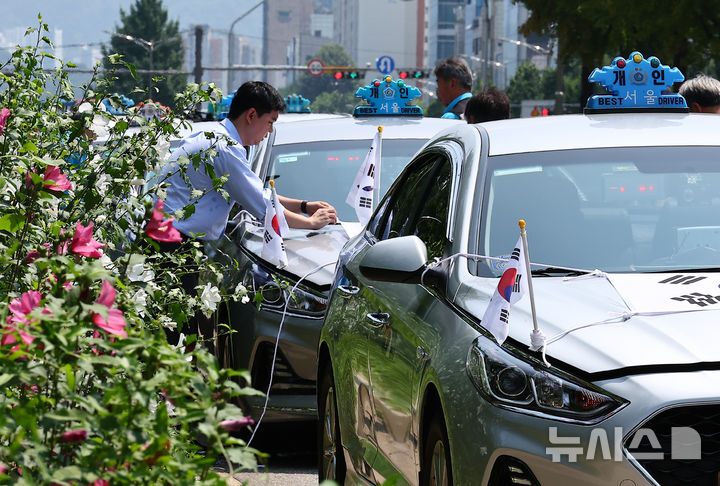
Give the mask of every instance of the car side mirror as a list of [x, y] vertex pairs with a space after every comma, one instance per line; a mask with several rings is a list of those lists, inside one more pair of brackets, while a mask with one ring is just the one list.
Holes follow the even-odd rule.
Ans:
[[370, 247], [360, 262], [360, 271], [366, 278], [379, 281], [405, 283], [420, 283], [421, 277], [427, 263], [427, 250], [423, 241], [415, 235], [383, 240]]

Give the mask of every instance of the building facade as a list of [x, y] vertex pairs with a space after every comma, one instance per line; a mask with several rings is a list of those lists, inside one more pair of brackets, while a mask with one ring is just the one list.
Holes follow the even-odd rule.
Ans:
[[384, 61], [381, 66], [383, 71], [393, 64], [391, 75], [396, 76], [398, 71], [416, 68], [418, 60], [418, 34], [420, 25], [418, 11], [419, 0], [335, 0], [333, 11], [335, 15], [335, 41], [346, 49], [358, 67], [367, 68], [367, 77], [371, 79], [381, 75], [378, 61], [381, 57]]
[[[294, 64], [300, 59], [300, 46], [301, 36], [311, 34], [311, 19], [314, 12], [314, 5], [312, 0], [266, 0], [264, 7], [263, 49], [262, 64], [268, 66]], [[294, 79], [294, 72], [285, 70], [279, 71], [268, 70], [266, 74], [266, 81], [277, 87], [284, 87]]]

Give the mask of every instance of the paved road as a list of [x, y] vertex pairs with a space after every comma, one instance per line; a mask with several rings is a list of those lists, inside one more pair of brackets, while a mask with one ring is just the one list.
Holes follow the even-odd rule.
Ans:
[[[262, 424], [260, 430], [254, 440], [252, 446], [270, 455], [269, 463], [258, 472], [236, 472], [231, 477], [228, 475], [228, 486], [241, 486], [245, 480], [249, 486], [318, 486], [318, 481], [316, 460], [315, 437], [315, 424], [301, 424]], [[227, 464], [218, 463], [215, 470], [228, 473]]]

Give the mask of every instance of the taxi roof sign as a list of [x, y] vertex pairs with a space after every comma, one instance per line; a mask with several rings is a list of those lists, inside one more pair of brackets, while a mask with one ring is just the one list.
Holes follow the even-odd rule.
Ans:
[[671, 68], [666, 65], [662, 65], [657, 57], [644, 58], [641, 53], [635, 51], [626, 59], [617, 56], [611, 64], [600, 68], [595, 68], [588, 78], [591, 83], [598, 83], [608, 90], [610, 94], [594, 95], [588, 99], [584, 113], [596, 113], [612, 111], [636, 112], [641, 111], [654, 111], [658, 110], [688, 112], [687, 102], [680, 94], [668, 92], [674, 83], [684, 81], [684, 77], [678, 68]]
[[300, 95], [296, 94], [292, 94], [285, 97], [286, 108], [285, 113], [310, 113], [311, 109], [307, 106], [310, 104], [310, 100]]
[[354, 116], [422, 116], [423, 112], [421, 107], [413, 105], [407, 105], [410, 101], [421, 96], [421, 92], [417, 87], [406, 85], [403, 80], [394, 81], [391, 76], [384, 76], [381, 80], [375, 79], [369, 85], [358, 88], [354, 97], [361, 97], [370, 104], [366, 105], [357, 106], [354, 111]]

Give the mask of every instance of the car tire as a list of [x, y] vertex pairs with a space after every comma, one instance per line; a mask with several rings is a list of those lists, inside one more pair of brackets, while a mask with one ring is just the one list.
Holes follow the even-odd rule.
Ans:
[[441, 413], [437, 413], [433, 418], [429, 424], [423, 445], [423, 460], [421, 468], [421, 486], [453, 486], [452, 474], [451, 459], [448, 439], [444, 420]]
[[340, 429], [337, 406], [336, 390], [331, 366], [327, 365], [323, 371], [318, 387], [318, 425], [317, 429], [318, 459], [318, 469], [319, 481], [332, 480], [341, 485], [345, 482], [346, 468], [340, 433]]

